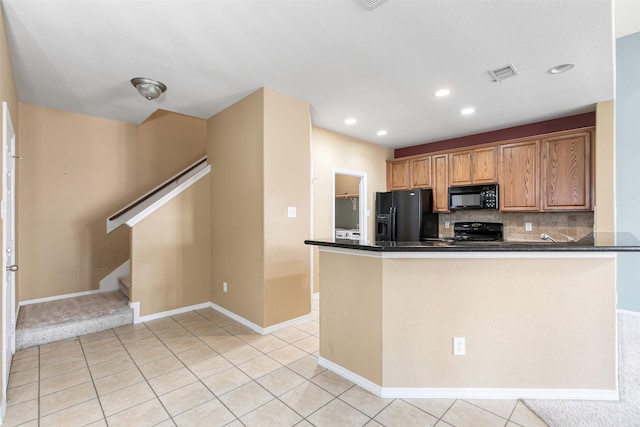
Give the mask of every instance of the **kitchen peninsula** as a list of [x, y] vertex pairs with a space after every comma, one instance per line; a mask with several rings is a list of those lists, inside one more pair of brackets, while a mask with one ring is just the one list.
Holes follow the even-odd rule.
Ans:
[[[520, 242], [480, 243], [438, 241], [366, 245], [351, 241], [329, 240], [306, 240], [306, 244], [319, 246], [319, 271], [322, 300], [320, 307], [320, 364], [340, 374], [375, 394], [386, 397], [549, 398], [614, 400], [618, 398], [616, 352], [616, 252], [640, 250], [640, 242], [629, 233], [597, 233], [573, 243]], [[454, 337], [463, 339], [462, 355], [454, 355]]]

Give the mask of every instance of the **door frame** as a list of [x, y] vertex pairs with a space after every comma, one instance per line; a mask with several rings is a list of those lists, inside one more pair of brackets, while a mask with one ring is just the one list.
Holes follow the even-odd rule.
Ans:
[[336, 175], [342, 175], [353, 176], [359, 178], [359, 223], [361, 236], [360, 243], [365, 244], [370, 243], [368, 236], [368, 218], [371, 214], [367, 210], [367, 174], [364, 172], [338, 168], [332, 168], [332, 212], [331, 216], [332, 220], [332, 237], [335, 238], [335, 201]]
[[[16, 256], [15, 247], [15, 184], [16, 180], [15, 165], [15, 155], [11, 158], [4, 158], [8, 152], [15, 154], [16, 135], [7, 102], [2, 101], [3, 133], [2, 191], [1, 214], [3, 222], [2, 249], [2, 303], [3, 307], [2, 324], [2, 367], [3, 407], [6, 407], [6, 391], [8, 383], [9, 373], [8, 365], [10, 366], [12, 356], [15, 352], [15, 326], [16, 322], [15, 297], [15, 275], [12, 285], [12, 289], [8, 289], [6, 270], [7, 266], [6, 259], [7, 249], [10, 244], [9, 240], [13, 235], [14, 245], [14, 257]], [[9, 162], [14, 162], [10, 168], [13, 172], [11, 181], [12, 189], [7, 189], [7, 174], [10, 170], [6, 169]], [[11, 221], [6, 220], [8, 215], [11, 215]]]

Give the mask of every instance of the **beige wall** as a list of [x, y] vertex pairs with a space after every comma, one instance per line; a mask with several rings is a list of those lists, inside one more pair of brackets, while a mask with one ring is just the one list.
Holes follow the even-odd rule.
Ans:
[[383, 319], [382, 264], [378, 258], [359, 256], [348, 256], [327, 252], [319, 252], [320, 262], [323, 268], [321, 278], [322, 284], [320, 335], [320, 355], [324, 358], [337, 363], [355, 373], [379, 385], [383, 383], [382, 364], [383, 360]]
[[[313, 126], [312, 131], [313, 187], [313, 237], [319, 239], [332, 238], [332, 200], [335, 196], [332, 192], [333, 168], [359, 172], [367, 174], [367, 209], [372, 213], [367, 222], [368, 230], [368, 237], [371, 241], [375, 241], [375, 193], [379, 191], [386, 191], [386, 160], [393, 158], [393, 150], [318, 127]], [[313, 293], [319, 292], [318, 281], [318, 275], [314, 273], [313, 283]], [[318, 271], [318, 251], [314, 247], [314, 272]]]
[[[208, 155], [212, 168], [211, 200], [212, 206], [212, 301], [262, 327], [266, 327], [310, 313], [309, 262], [309, 249], [302, 243], [309, 233], [309, 155], [310, 117], [309, 104], [265, 88], [252, 94], [208, 120]], [[287, 218], [288, 206], [297, 208], [297, 218]], [[228, 282], [228, 292], [223, 292], [222, 282]]]
[[[209, 162], [212, 166], [211, 179], [211, 227], [212, 241], [211, 274], [211, 301], [260, 326], [264, 317], [264, 289], [263, 285], [264, 269], [264, 193], [263, 176], [264, 172], [263, 155], [263, 133], [264, 95], [262, 90], [254, 93], [212, 117], [208, 120], [207, 151]], [[223, 281], [228, 282], [228, 293], [223, 292]]]
[[[19, 117], [18, 101], [14, 77], [12, 67], [4, 19], [4, 13], [2, 4], [0, 1], [0, 101], [7, 102], [16, 135], [16, 139], [18, 139]], [[0, 315], [3, 320], [5, 315], [3, 310], [4, 302], [0, 300]], [[2, 238], [3, 232], [3, 223], [0, 218], [0, 239]], [[5, 339], [2, 328], [0, 328], [0, 338], [3, 343]], [[0, 121], [0, 136], [4, 132], [2, 119]], [[0, 153], [0, 166], [4, 161], [4, 153]], [[0, 366], [0, 379], [2, 376], [2, 371], [5, 366]], [[16, 303], [19, 297], [18, 289], [16, 289]], [[0, 399], [3, 399], [3, 392], [0, 388]]]
[[595, 162], [595, 204], [594, 212], [595, 226], [595, 231], [608, 232], [613, 232], [616, 230], [615, 215], [615, 123], [614, 100], [597, 103], [596, 116], [595, 148], [594, 152]]
[[[616, 374], [615, 259], [562, 259], [557, 257], [540, 259], [386, 259], [359, 255], [320, 252], [322, 290], [320, 356], [356, 373], [383, 387], [396, 388], [503, 388], [616, 390]], [[466, 341], [466, 356], [452, 356], [452, 337], [464, 337]], [[327, 295], [331, 304], [324, 302]]]
[[138, 127], [135, 161], [135, 179], [136, 185], [146, 190], [154, 188], [163, 181], [180, 172], [186, 167], [194, 163], [206, 154], [206, 139], [207, 129], [206, 120], [161, 110], [157, 110]]
[[140, 315], [147, 315], [208, 302], [210, 301], [210, 203], [210, 176], [206, 175], [198, 181], [130, 229], [131, 235], [131, 266], [132, 276], [131, 301], [140, 302]]
[[359, 185], [360, 179], [355, 176], [336, 174], [335, 179], [335, 195], [354, 194], [359, 194]]
[[[107, 235], [105, 223], [107, 217], [205, 154], [206, 121], [180, 115], [164, 114], [140, 126], [88, 116], [24, 104], [20, 104], [19, 152], [21, 156], [18, 173], [18, 232], [20, 268], [18, 279], [20, 301], [97, 289], [100, 280], [129, 258], [129, 233], [124, 227]], [[180, 130], [179, 135], [168, 131], [172, 126]], [[145, 154], [154, 161], [138, 161], [146, 158]]]
[[[264, 178], [264, 277], [265, 300], [264, 325], [269, 326], [308, 314], [311, 310], [310, 283], [310, 248], [303, 243], [310, 235], [310, 143], [311, 121], [309, 104], [267, 88], [264, 88], [264, 140], [263, 144]], [[296, 207], [296, 217], [290, 219], [287, 215], [288, 207]]]

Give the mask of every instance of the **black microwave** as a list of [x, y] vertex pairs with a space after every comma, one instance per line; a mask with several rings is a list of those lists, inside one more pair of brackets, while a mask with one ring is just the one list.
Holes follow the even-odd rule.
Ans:
[[499, 208], [498, 195], [498, 184], [491, 184], [489, 185], [463, 186], [449, 187], [448, 193], [449, 209], [454, 210], [492, 209], [495, 210]]

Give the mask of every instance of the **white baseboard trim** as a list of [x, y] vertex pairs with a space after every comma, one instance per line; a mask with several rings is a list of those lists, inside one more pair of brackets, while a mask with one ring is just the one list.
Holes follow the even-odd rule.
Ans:
[[255, 332], [263, 335], [275, 332], [282, 329], [311, 320], [311, 314], [304, 315], [281, 323], [264, 328], [216, 304], [211, 302], [209, 307], [219, 312], [251, 329]]
[[502, 388], [398, 388], [382, 387], [360, 376], [345, 368], [319, 356], [318, 364], [328, 369], [380, 397], [385, 398], [456, 398], [479, 399], [556, 399], [579, 400], [602, 400], [615, 401], [620, 399], [617, 390], [572, 389], [524, 389]]
[[143, 316], [140, 316], [140, 302], [130, 302], [129, 306], [134, 312], [134, 324], [145, 322], [179, 314], [195, 310], [206, 308], [211, 308], [238, 322], [245, 326], [262, 335], [272, 333], [285, 328], [309, 321], [311, 320], [311, 314], [298, 317], [282, 323], [263, 328], [256, 324], [212, 302], [208, 302], [166, 311]]
[[143, 316], [140, 316], [139, 312], [140, 302], [134, 302], [129, 304], [130, 307], [134, 309], [134, 323], [138, 323], [145, 322], [162, 318], [184, 313], [190, 311], [197, 310], [210, 307], [208, 302], [179, 308], [166, 311]]
[[306, 315], [302, 316], [274, 325], [267, 327], [263, 329], [263, 334], [268, 334], [293, 326], [312, 320], [311, 313]]
[[264, 336], [264, 329], [258, 325], [230, 311], [210, 301], [209, 307], [240, 323], [258, 333]]
[[140, 318], [140, 302], [133, 302], [129, 301], [129, 306], [133, 311], [133, 322], [134, 324], [141, 323]]
[[319, 292], [317, 292], [312, 294], [312, 300], [319, 300], [320, 296]]
[[383, 395], [383, 391], [382, 387], [367, 379], [356, 374], [351, 371], [320, 356], [318, 356], [318, 364], [354, 383], [377, 396], [381, 397]]
[[623, 314], [636, 317], [640, 317], [640, 312], [637, 312], [628, 310], [618, 309], [617, 312], [619, 314]]
[[130, 274], [130, 260], [127, 260], [122, 264], [102, 279], [99, 283], [99, 291], [101, 292], [116, 291], [120, 289], [118, 281], [118, 277]]

